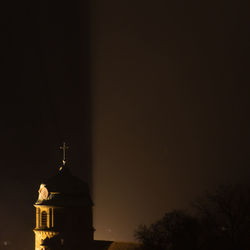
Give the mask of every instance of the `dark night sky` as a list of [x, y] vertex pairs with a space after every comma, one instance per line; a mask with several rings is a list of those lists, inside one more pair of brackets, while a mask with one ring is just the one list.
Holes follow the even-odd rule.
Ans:
[[140, 223], [150, 223], [159, 218], [169, 209], [187, 207], [190, 201], [206, 189], [210, 189], [219, 184], [247, 181], [250, 176], [249, 163], [250, 142], [249, 125], [249, 16], [246, 5], [240, 1], [154, 1], [113, 1], [96, 1], [92, 24], [93, 32], [93, 141], [95, 220], [97, 230], [96, 236], [101, 238], [128, 239], [132, 240], [133, 229]]
[[[133, 231], [139, 223], [150, 223], [159, 218], [169, 209], [187, 207], [190, 201], [204, 190], [212, 188], [219, 184], [247, 182], [250, 176], [249, 89], [249, 18], [246, 3], [242, 1], [232, 2], [220, 1], [132, 1], [92, 1], [89, 7], [76, 1], [71, 3], [64, 1], [26, 1], [14, 4], [2, 2], [1, 11], [1, 125], [1, 171], [0, 180], [1, 210], [0, 245], [5, 240], [12, 241], [15, 250], [27, 248], [32, 249], [35, 212], [32, 206], [41, 180], [57, 171], [60, 158], [59, 145], [65, 139], [70, 145], [70, 165], [74, 174], [93, 183], [94, 217], [97, 238], [133, 241]], [[17, 242], [23, 242], [18, 249]]]

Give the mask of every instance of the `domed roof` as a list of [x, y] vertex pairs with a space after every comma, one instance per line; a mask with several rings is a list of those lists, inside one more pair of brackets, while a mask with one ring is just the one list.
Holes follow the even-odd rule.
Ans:
[[68, 206], [77, 205], [83, 205], [92, 204], [89, 192], [88, 184], [76, 177], [72, 175], [69, 169], [65, 164], [59, 170], [56, 175], [48, 179], [42, 183], [39, 190], [39, 194], [42, 189], [46, 188], [48, 194], [47, 197], [40, 198], [40, 196], [35, 204], [38, 205]]
[[45, 181], [44, 183], [50, 192], [57, 192], [70, 194], [81, 193], [85, 193], [85, 194], [89, 193], [89, 191], [87, 183], [86, 183], [80, 179], [72, 175], [68, 167], [66, 165], [59, 168], [61, 169], [57, 172], [57, 174], [50, 178]]

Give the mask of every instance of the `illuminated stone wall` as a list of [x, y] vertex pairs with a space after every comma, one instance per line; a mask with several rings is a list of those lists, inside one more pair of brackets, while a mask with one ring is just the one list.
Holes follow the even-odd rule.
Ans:
[[46, 238], [50, 239], [53, 237], [58, 235], [60, 233], [54, 230], [54, 214], [55, 210], [53, 207], [49, 206], [43, 206], [35, 205], [36, 209], [36, 226], [34, 230], [35, 236], [35, 250], [39, 250], [43, 248], [41, 245]]

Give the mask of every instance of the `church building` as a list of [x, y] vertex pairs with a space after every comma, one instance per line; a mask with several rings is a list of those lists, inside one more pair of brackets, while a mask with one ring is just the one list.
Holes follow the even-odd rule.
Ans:
[[63, 161], [56, 175], [41, 183], [38, 193], [39, 193], [38, 198], [34, 205], [36, 209], [36, 225], [34, 230], [35, 236], [35, 250], [55, 250], [59, 249], [72, 250], [102, 250], [106, 249], [113, 250], [128, 250], [139, 249], [139, 244], [133, 243], [122, 243], [118, 242], [94, 240], [93, 215], [92, 211], [93, 203], [91, 199], [89, 189], [87, 183], [72, 175], [70, 169], [66, 163], [65, 154], [67, 148], [65, 142], [61, 148], [63, 151]]

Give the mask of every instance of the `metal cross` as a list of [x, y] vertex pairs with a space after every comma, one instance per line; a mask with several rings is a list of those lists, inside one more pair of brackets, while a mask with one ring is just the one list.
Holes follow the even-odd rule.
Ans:
[[70, 147], [66, 146], [66, 144], [64, 141], [63, 146], [59, 146], [61, 147], [59, 148], [63, 150], [63, 160], [62, 161], [64, 166], [66, 162], [66, 150]]

